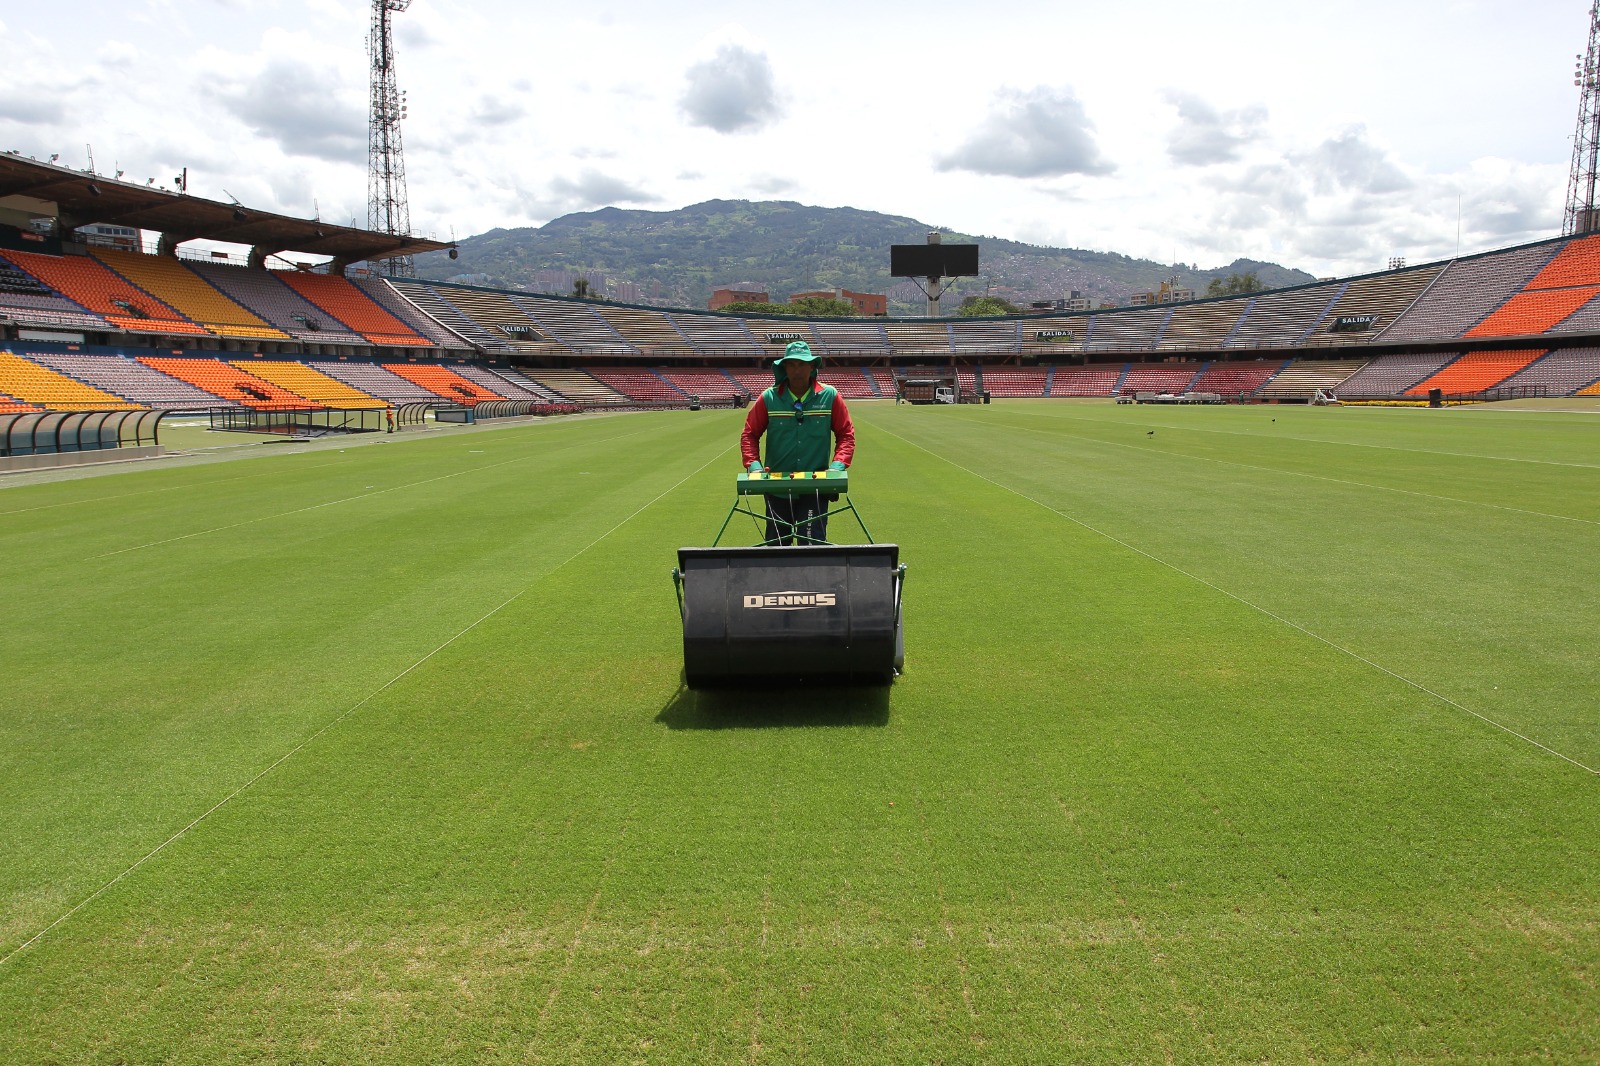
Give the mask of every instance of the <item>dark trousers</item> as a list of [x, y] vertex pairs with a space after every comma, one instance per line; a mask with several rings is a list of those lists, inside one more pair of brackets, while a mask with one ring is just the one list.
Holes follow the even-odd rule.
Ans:
[[826, 541], [827, 511], [836, 497], [817, 492], [792, 496], [766, 496], [768, 520], [766, 526], [766, 544], [771, 545], [797, 543], [802, 544]]

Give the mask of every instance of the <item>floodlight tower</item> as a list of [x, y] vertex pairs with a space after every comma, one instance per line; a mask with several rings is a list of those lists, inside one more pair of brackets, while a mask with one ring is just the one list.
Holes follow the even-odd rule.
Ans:
[[[407, 112], [405, 94], [397, 89], [390, 14], [405, 12], [412, 0], [373, 0], [371, 25], [367, 42], [370, 64], [369, 169], [368, 228], [374, 231], [404, 237], [410, 237], [410, 220], [400, 124]], [[414, 276], [415, 268], [410, 255], [383, 260], [383, 270], [390, 276]]]
[[1580, 101], [1564, 218], [1563, 232], [1569, 235], [1589, 233], [1600, 229], [1600, 214], [1596, 203], [1597, 181], [1600, 177], [1600, 0], [1595, 0], [1590, 9], [1587, 53], [1578, 56], [1574, 74], [1574, 85], [1580, 89]]

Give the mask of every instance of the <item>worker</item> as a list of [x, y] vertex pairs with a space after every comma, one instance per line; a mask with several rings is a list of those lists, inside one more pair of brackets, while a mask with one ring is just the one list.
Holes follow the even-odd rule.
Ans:
[[[741, 439], [741, 456], [747, 471], [789, 473], [847, 469], [853, 458], [855, 441], [853, 425], [844, 400], [832, 386], [818, 382], [820, 359], [805, 341], [789, 342], [783, 355], [774, 364], [774, 383], [749, 409]], [[820, 491], [796, 496], [767, 496], [766, 545], [825, 542], [828, 507], [838, 496]], [[761, 436], [766, 435], [766, 463], [761, 461], [759, 448]]]

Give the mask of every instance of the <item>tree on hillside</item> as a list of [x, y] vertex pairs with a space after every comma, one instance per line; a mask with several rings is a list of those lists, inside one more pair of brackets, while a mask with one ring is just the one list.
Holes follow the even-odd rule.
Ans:
[[580, 276], [573, 281], [573, 296], [580, 299], [587, 299], [590, 295], [590, 283], [588, 279]]
[[1205, 295], [1211, 297], [1246, 294], [1263, 290], [1265, 287], [1259, 280], [1253, 271], [1243, 274], [1231, 274], [1226, 278], [1213, 278], [1208, 284]]
[[1000, 297], [987, 296], [969, 296], [963, 299], [957, 313], [962, 317], [988, 317], [1022, 313], [1021, 309], [1014, 304]]
[[821, 297], [811, 296], [792, 301], [789, 306], [796, 309], [793, 313], [810, 318], [833, 317], [856, 317], [857, 313], [855, 305], [847, 300], [830, 297]]

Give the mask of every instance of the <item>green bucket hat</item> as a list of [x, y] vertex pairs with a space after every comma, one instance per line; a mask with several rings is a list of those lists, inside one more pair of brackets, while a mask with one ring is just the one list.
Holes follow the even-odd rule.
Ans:
[[791, 341], [787, 346], [784, 353], [776, 362], [781, 363], [788, 360], [797, 360], [815, 363], [821, 358], [813, 353], [808, 343], [802, 340]]

